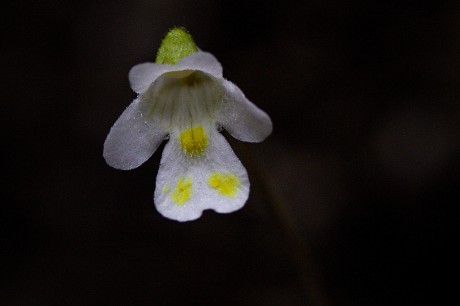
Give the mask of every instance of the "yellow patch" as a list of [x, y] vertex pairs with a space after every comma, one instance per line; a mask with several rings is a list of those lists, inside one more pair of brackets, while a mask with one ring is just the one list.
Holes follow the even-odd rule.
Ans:
[[162, 190], [163, 193], [168, 193], [170, 190], [171, 189], [169, 185], [167, 184], [165, 184]]
[[234, 197], [236, 194], [241, 183], [237, 176], [233, 174], [229, 173], [223, 173], [217, 172], [213, 174], [208, 178], [208, 183], [210, 187], [218, 191], [222, 195], [230, 197]]
[[196, 126], [196, 127], [188, 129], [180, 133], [180, 144], [183, 150], [189, 155], [193, 157], [200, 155], [204, 153], [208, 145], [208, 138], [203, 127], [201, 126]]
[[178, 205], [182, 205], [189, 200], [190, 197], [192, 192], [192, 180], [189, 178], [185, 179], [181, 177], [178, 182], [176, 188], [171, 196], [173, 201]]

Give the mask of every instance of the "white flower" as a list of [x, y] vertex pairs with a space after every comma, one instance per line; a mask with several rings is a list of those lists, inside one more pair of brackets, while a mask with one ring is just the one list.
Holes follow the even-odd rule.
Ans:
[[[187, 221], [199, 218], [205, 209], [212, 209], [220, 213], [228, 213], [240, 209], [246, 202], [249, 192], [249, 182], [246, 170], [218, 129], [221, 126], [237, 139], [248, 142], [261, 142], [272, 132], [272, 124], [268, 115], [251, 103], [237, 86], [223, 78], [221, 65], [214, 56], [197, 48], [189, 34], [180, 28], [175, 28], [168, 33], [158, 53], [156, 63], [145, 63], [134, 66], [129, 73], [129, 78], [132, 88], [138, 95], [114, 124], [104, 144], [104, 158], [109, 165], [117, 169], [128, 170], [139, 166], [151, 157], [163, 140], [169, 135], [169, 140], [164, 149], [156, 182], [154, 201], [156, 208], [163, 216], [180, 221]], [[172, 59], [164, 58], [165, 54], [172, 55]], [[190, 48], [183, 51], [186, 42]], [[175, 50], [179, 50], [179, 54], [172, 54]]]

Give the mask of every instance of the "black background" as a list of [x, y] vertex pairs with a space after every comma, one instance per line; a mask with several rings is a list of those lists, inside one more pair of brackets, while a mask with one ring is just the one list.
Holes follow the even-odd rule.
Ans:
[[[458, 1], [220, 1], [104, 1], [22, 1], [2, 7], [2, 146], [4, 182], [0, 230], [2, 262], [0, 303], [6, 305], [190, 305], [412, 305], [426, 303], [451, 306], [454, 302], [457, 255], [454, 250], [459, 200], [460, 132], [460, 5]], [[102, 159], [102, 145], [111, 126], [134, 97], [127, 79], [128, 70], [136, 64], [153, 60], [164, 34], [173, 26], [184, 26], [191, 32], [200, 48], [213, 53], [224, 66], [224, 76], [237, 84], [254, 103], [271, 115], [275, 132], [262, 144], [242, 144], [225, 135], [247, 168], [253, 186], [246, 207], [228, 216], [206, 211], [200, 220], [181, 224], [161, 217], [154, 208], [152, 198], [161, 149], [149, 161], [137, 169], [125, 172], [110, 168]]]

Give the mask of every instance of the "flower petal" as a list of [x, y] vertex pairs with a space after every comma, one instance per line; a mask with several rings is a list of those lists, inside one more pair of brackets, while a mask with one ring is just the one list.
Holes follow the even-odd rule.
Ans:
[[177, 63], [172, 71], [189, 70], [198, 70], [209, 74], [217, 78], [223, 78], [222, 66], [218, 61], [211, 53], [205, 52], [201, 50], [188, 56], [187, 56]]
[[147, 63], [143, 63], [135, 66], [131, 68], [128, 75], [131, 86], [133, 90], [137, 93], [142, 93], [146, 91], [150, 85], [152, 83], [160, 76], [164, 73], [169, 71], [172, 65], [161, 64]]
[[163, 140], [167, 133], [160, 125], [153, 116], [146, 116], [146, 112], [142, 110], [142, 104], [140, 99], [135, 99], [121, 115], [112, 127], [105, 141], [103, 155], [107, 163], [114, 168], [125, 170], [129, 170], [139, 166], [151, 157]]
[[222, 108], [218, 115], [217, 120], [233, 137], [239, 140], [249, 142], [261, 142], [272, 133], [272, 123], [270, 117], [246, 98], [242, 91], [234, 84], [224, 79], [223, 84], [224, 91]]
[[198, 70], [212, 75], [217, 78], [222, 78], [222, 66], [212, 54], [201, 51], [197, 52], [185, 57], [175, 65], [148, 63], [139, 64], [130, 69], [129, 79], [132, 89], [137, 93], [144, 93], [148, 88], [158, 77], [167, 72], [187, 70]]
[[229, 213], [240, 209], [245, 203], [249, 194], [249, 182], [246, 170], [234, 153], [225, 138], [218, 132], [214, 126], [204, 128], [209, 135], [207, 151], [202, 156], [192, 157], [184, 153], [179, 138], [172, 135], [163, 152], [161, 163], [156, 182], [154, 200], [157, 210], [165, 217], [179, 221], [190, 221], [199, 218], [205, 209], [211, 209], [221, 213]]

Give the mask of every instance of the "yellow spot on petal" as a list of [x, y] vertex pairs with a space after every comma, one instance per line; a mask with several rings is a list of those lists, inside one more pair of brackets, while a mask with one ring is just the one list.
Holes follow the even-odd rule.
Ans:
[[189, 155], [193, 157], [203, 154], [208, 144], [208, 138], [203, 127], [201, 126], [197, 126], [186, 130], [180, 133], [180, 144], [183, 150]]
[[184, 203], [188, 201], [191, 195], [192, 191], [192, 181], [190, 178], [184, 179], [182, 176], [178, 181], [177, 186], [172, 195], [172, 200], [178, 205], [184, 205]]
[[167, 184], [165, 184], [162, 190], [163, 193], [168, 193], [170, 190], [171, 189], [169, 185]]
[[236, 194], [241, 183], [239, 179], [236, 175], [229, 173], [223, 173], [217, 172], [213, 174], [208, 178], [208, 183], [210, 187], [218, 191], [222, 195], [230, 197], [234, 197]]

